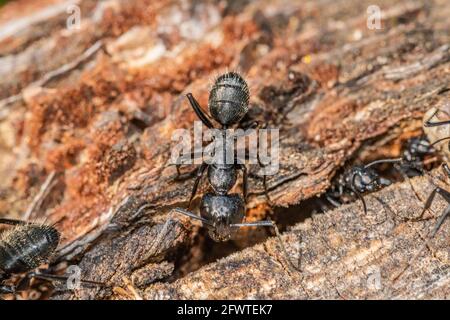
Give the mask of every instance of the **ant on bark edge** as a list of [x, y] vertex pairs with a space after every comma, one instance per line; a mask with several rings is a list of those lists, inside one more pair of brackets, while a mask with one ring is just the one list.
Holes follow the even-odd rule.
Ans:
[[[240, 227], [272, 227], [290, 267], [298, 271], [298, 267], [290, 259], [277, 226], [273, 221], [269, 220], [250, 222], [245, 222], [245, 213], [248, 191], [248, 173], [244, 160], [234, 156], [230, 163], [229, 154], [230, 149], [235, 154], [234, 149], [237, 135], [228, 135], [226, 130], [238, 124], [247, 113], [250, 95], [248, 85], [241, 75], [235, 72], [228, 72], [218, 77], [215, 81], [210, 92], [208, 104], [211, 117], [204, 111], [191, 93], [186, 95], [193, 109], [200, 120], [207, 128], [216, 130], [221, 136], [221, 143], [219, 148], [215, 148], [214, 153], [219, 149], [218, 154], [214, 154], [214, 160], [210, 162], [203, 161], [196, 171], [194, 185], [186, 208], [176, 208], [172, 211], [199, 221], [207, 228], [209, 236], [215, 241], [226, 241], [231, 239]], [[197, 192], [198, 187], [206, 170], [211, 191], [203, 195], [200, 204], [200, 216], [190, 211], [191, 204]], [[243, 186], [242, 196], [238, 194], [229, 192], [236, 184], [239, 172], [242, 172]], [[258, 123], [254, 121], [249, 124], [239, 128], [244, 130], [258, 128]], [[265, 194], [270, 203], [267, 191], [266, 175], [263, 175], [263, 181]], [[264, 168], [258, 154], [258, 164]], [[177, 164], [178, 178], [180, 174], [179, 165]], [[219, 126], [214, 126], [213, 121], [217, 122]], [[195, 152], [190, 155], [195, 157]]]

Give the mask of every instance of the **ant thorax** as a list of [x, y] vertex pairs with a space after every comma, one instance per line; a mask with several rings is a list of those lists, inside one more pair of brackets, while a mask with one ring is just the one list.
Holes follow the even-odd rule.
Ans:
[[203, 159], [207, 164], [221, 168], [228, 168], [237, 164], [243, 164], [247, 162], [249, 164], [258, 164], [258, 131], [251, 129], [245, 131], [241, 129], [234, 129], [210, 129], [206, 130], [207, 140], [212, 140], [212, 142], [205, 146], [203, 153], [204, 158]]

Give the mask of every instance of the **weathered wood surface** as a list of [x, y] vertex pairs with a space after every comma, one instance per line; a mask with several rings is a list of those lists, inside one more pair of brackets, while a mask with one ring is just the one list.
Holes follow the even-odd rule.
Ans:
[[[0, 169], [2, 180], [0, 210], [20, 218], [50, 172], [57, 172], [57, 185], [34, 218], [44, 217], [57, 224], [64, 237], [57, 259], [78, 259], [84, 277], [123, 286], [123, 277], [133, 278], [133, 272], [147, 275], [147, 282], [162, 281], [159, 285], [149, 287], [145, 295], [152, 298], [152, 288], [168, 289], [174, 296], [189, 297], [189, 282], [205, 273], [213, 278], [216, 270], [234, 270], [233, 259], [241, 261], [243, 256], [234, 256], [175, 282], [185, 287], [172, 290], [163, 282], [185, 275], [180, 266], [191, 270], [211, 253], [202, 251], [202, 238], [188, 221], [177, 219], [167, 224], [169, 209], [186, 203], [193, 181], [174, 182], [175, 169], [168, 165], [174, 129], [191, 127], [195, 116], [183, 95], [191, 90], [205, 106], [211, 77], [227, 69], [239, 69], [245, 73], [251, 88], [251, 117], [281, 129], [281, 172], [269, 180], [271, 199], [280, 207], [292, 206], [324, 192], [337, 170], [351, 160], [365, 161], [378, 157], [395, 155], [401, 142], [420, 131], [422, 114], [430, 107], [444, 105], [449, 98], [450, 66], [450, 7], [447, 1], [378, 1], [383, 13], [382, 30], [369, 30], [366, 25], [368, 1], [301, 1], [219, 2], [198, 2], [184, 6], [172, 1], [86, 1], [75, 1], [81, 8], [81, 29], [68, 30], [64, 25], [68, 15], [62, 8], [71, 2], [55, 1], [38, 4], [27, 1], [13, 2], [0, 10]], [[318, 275], [318, 289], [309, 289], [307, 268], [304, 275], [305, 287], [311, 297], [335, 296], [336, 288], [348, 297], [368, 297], [372, 293], [338, 287], [344, 269], [326, 262], [333, 259], [323, 242], [312, 242], [328, 224], [319, 227], [319, 222], [340, 225], [341, 215], [349, 220], [347, 236], [340, 228], [333, 231], [342, 236], [343, 256], [352, 245], [398, 250], [395, 245], [412, 234], [399, 228], [397, 238], [389, 240], [386, 229], [370, 224], [370, 220], [382, 220], [385, 215], [373, 212], [363, 230], [392, 244], [363, 243], [358, 227], [359, 210], [343, 216], [346, 208], [314, 219], [318, 234], [307, 230], [301, 239], [312, 255], [306, 258], [320, 272], [328, 272], [331, 284]], [[307, 297], [305, 292], [297, 291], [300, 278], [286, 276], [278, 263], [259, 249], [241, 252], [251, 260], [260, 257], [273, 271], [276, 284], [264, 291], [278, 298]], [[251, 179], [249, 219], [262, 218], [266, 208], [261, 181]], [[230, 286], [211, 297], [229, 298], [251, 296], [252, 290], [234, 295], [229, 279], [240, 280], [237, 276], [217, 279], [217, 286]], [[108, 298], [110, 292], [82, 291], [73, 296], [80, 298]], [[258, 271], [243, 263], [240, 268], [257, 280]], [[425, 297], [444, 297], [443, 292], [423, 290]], [[398, 295], [389, 291], [373, 293], [373, 297], [393, 297]], [[400, 250], [398, 260], [407, 260], [406, 250]], [[143, 203], [152, 204], [147, 210], [136, 212]], [[317, 260], [312, 245], [324, 254]], [[399, 295], [412, 296], [415, 292], [400, 291]], [[295, 232], [288, 235], [290, 242], [296, 241]], [[235, 241], [238, 247], [246, 245], [243, 239]], [[295, 291], [282, 291], [283, 284]], [[391, 188], [384, 192], [400, 192]], [[193, 266], [186, 266], [191, 257]], [[421, 242], [415, 237], [415, 247]], [[383, 268], [395, 267], [386, 263]]]
[[[440, 298], [446, 299], [450, 298], [449, 247], [450, 235], [449, 231], [450, 221], [446, 222], [425, 250], [420, 251], [430, 230], [435, 226], [436, 219], [449, 204], [440, 198], [424, 216], [424, 220], [418, 220], [426, 198], [436, 186], [447, 188], [450, 181], [439, 171], [434, 171], [432, 176], [416, 178], [388, 188], [367, 197], [369, 208], [368, 215], [364, 215], [361, 203], [357, 202], [323, 214], [316, 215], [293, 228], [282, 237], [288, 245], [289, 254], [299, 260], [301, 272], [292, 272], [287, 266], [276, 239], [272, 238], [263, 244], [246, 249], [200, 269], [171, 284], [158, 283], [149, 287], [143, 296], [148, 299], [226, 299], [230, 297], [238, 299], [420, 299]], [[413, 265], [405, 270], [410, 260]]]

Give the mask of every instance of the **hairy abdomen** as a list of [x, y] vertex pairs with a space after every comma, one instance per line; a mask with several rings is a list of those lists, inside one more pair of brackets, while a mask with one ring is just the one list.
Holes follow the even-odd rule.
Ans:
[[56, 249], [58, 245], [60, 237], [59, 233], [55, 228], [44, 225], [30, 224], [12, 228], [4, 232], [1, 237], [0, 244], [0, 270], [6, 273], [19, 273], [28, 271], [40, 266], [42, 264], [47, 262]]

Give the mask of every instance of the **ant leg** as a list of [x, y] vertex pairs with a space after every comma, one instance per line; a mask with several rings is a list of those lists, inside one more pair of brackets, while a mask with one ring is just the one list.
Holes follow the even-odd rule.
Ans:
[[[450, 137], [445, 137], [440, 139], [439, 139], [433, 142], [433, 144], [432, 142], [430, 146], [433, 147], [438, 144], [446, 140], [450, 140]], [[450, 143], [449, 141], [448, 147], [450, 147]]]
[[174, 208], [173, 211], [184, 215], [190, 218], [201, 221], [204, 224], [211, 226], [213, 226], [213, 224], [208, 220], [189, 211], [181, 208]]
[[444, 163], [442, 167], [443, 167], [444, 172], [446, 173], [449, 178], [450, 176], [450, 169], [448, 165], [446, 164], [448, 163]]
[[[273, 207], [274, 205], [269, 195], [268, 190], [267, 180], [267, 176], [264, 171], [263, 179], [263, 183], [264, 191], [265, 196], [270, 207]], [[267, 165], [263, 164], [260, 158], [259, 151], [259, 137], [257, 140], [257, 160], [260, 167], [265, 168], [266, 166]]]
[[248, 180], [247, 169], [245, 165], [246, 164], [240, 164], [239, 166], [243, 173], [243, 194], [244, 202], [247, 203], [248, 185]]
[[[263, 176], [263, 180], [264, 194], [267, 200], [268, 204], [272, 207], [273, 207], [273, 203], [269, 195], [268, 190], [269, 189], [267, 183], [267, 176], [265, 173]], [[257, 159], [259, 166], [263, 168], [267, 166], [266, 165], [262, 163], [262, 162], [259, 155], [259, 140], [258, 138], [256, 147], [257, 149]], [[256, 121], [254, 121], [241, 128], [245, 130], [251, 128], [255, 128], [259, 127], [259, 123]]]
[[[269, 195], [267, 181], [267, 176], [264, 172], [263, 178], [263, 182], [264, 192], [266, 198], [269, 205], [269, 206], [273, 207], [273, 203]], [[262, 167], [264, 168], [265, 166], [261, 161], [259, 155], [259, 151], [257, 155], [258, 164]], [[259, 147], [258, 148], [259, 150]]]
[[243, 227], [272, 227], [274, 230], [277, 238], [280, 244], [280, 246], [286, 259], [288, 262], [290, 267], [297, 271], [301, 271], [298, 266], [295, 265], [290, 258], [283, 241], [281, 237], [281, 235], [277, 226], [273, 221], [269, 220], [264, 220], [266, 221], [247, 222], [235, 224], [231, 224], [230, 227], [234, 227], [238, 228]]
[[440, 193], [440, 190], [444, 190], [438, 187], [431, 192], [426, 201], [423, 209], [420, 215], [416, 220], [418, 220], [422, 219], [423, 215], [424, 215], [426, 210], [429, 209], [436, 195], [436, 193]]
[[418, 174], [423, 174], [423, 171], [419, 171], [413, 163], [407, 163], [407, 168], [403, 167], [396, 163], [396, 164], [393, 165], [393, 168], [399, 172], [404, 182], [405, 181], [409, 181], [408, 170], [415, 170], [420, 173]]
[[[176, 166], [177, 176], [173, 180], [180, 181], [186, 180], [195, 176], [197, 172], [198, 168], [196, 168], [193, 170], [189, 172], [181, 174], [180, 167], [185, 164], [183, 163], [176, 163], [175, 166]], [[194, 151], [189, 154], [189, 160], [196, 159], [196, 156], [199, 154]], [[186, 155], [185, 155], [181, 157], [185, 159], [186, 159]], [[200, 152], [200, 156], [202, 156], [202, 152]], [[186, 163], [187, 166], [190, 163]], [[180, 159], [179, 157], [177, 160]]]
[[192, 190], [191, 195], [189, 200], [187, 209], [189, 209], [191, 205], [191, 203], [195, 196], [198, 188], [199, 183], [202, 177], [205, 170], [205, 169], [209, 166], [205, 163], [204, 162], [198, 170], [196, 175], [196, 179]]
[[334, 199], [333, 198], [331, 195], [325, 195], [325, 197], [327, 200], [328, 201], [335, 207], [337, 208], [338, 207], [341, 205], [339, 202]]
[[263, 178], [264, 193], [266, 198], [269, 205], [269, 206], [273, 207], [273, 203], [269, 195], [268, 190], [267, 181], [267, 177], [265, 174]]
[[[66, 281], [71, 277], [69, 276], [61, 275], [45, 274], [32, 271], [34, 272], [29, 272], [27, 275], [28, 278], [32, 278], [44, 280], [51, 282], [54, 281], [62, 282]], [[107, 287], [105, 283], [95, 281], [80, 279], [80, 283], [82, 284], [94, 286]]]
[[23, 225], [30, 224], [30, 222], [25, 221], [21, 220], [11, 219], [4, 218], [0, 218], [0, 224], [13, 225]]
[[[426, 201], [425, 205], [421, 213], [421, 214], [417, 220], [420, 220], [423, 216], [426, 210], [429, 209], [437, 193], [440, 194], [450, 205], [450, 193], [447, 191], [439, 187], [436, 187], [431, 193]], [[441, 225], [443, 221], [444, 220], [440, 221], [439, 219], [440, 223]], [[434, 236], [435, 232], [434, 234], [431, 236]], [[439, 224], [438, 229], [440, 226]]]
[[181, 173], [180, 168], [181, 164], [176, 164], [177, 176], [173, 179], [176, 181], [183, 181], [191, 178], [195, 176], [196, 176], [197, 172], [198, 172], [198, 168], [196, 168], [193, 170], [189, 172], [185, 173]]
[[431, 238], [433, 238], [439, 230], [443, 223], [450, 213], [450, 207], [449, 205], [441, 216], [436, 223], [436, 224], [431, 232], [430, 237]]
[[241, 129], [245, 130], [250, 129], [255, 129], [259, 127], [259, 122], [257, 121], [251, 121], [247, 123], [245, 123], [242, 127], [241, 125]]
[[431, 115], [429, 119], [424, 122], [424, 126], [427, 127], [441, 126], [442, 125], [450, 124], [450, 120], [434, 122], [431, 122], [431, 119], [437, 114], [439, 110], [437, 108], [436, 111]]
[[[398, 280], [412, 264], [418, 257], [423, 250], [428, 246], [431, 240], [436, 234], [440, 228], [444, 221], [450, 214], [450, 205], [447, 207], [444, 212], [438, 220], [430, 234], [424, 244], [420, 247], [416, 253], [410, 260], [408, 263], [393, 279], [394, 282]], [[449, 198], [447, 198], [449, 195], [448, 191], [445, 198], [450, 204]], [[435, 189], [429, 199], [436, 194]], [[427, 202], [428, 204], [428, 199]]]
[[199, 119], [209, 128], [211, 129], [215, 127], [213, 125], [211, 122], [205, 112], [204, 112], [195, 98], [191, 93], [187, 93], [187, 95], [186, 95], [191, 105]]
[[[266, 175], [263, 175], [263, 180], [264, 194], [266, 198], [268, 204], [273, 207], [274, 205], [270, 197], [268, 192], [269, 188], [268, 187]], [[251, 172], [247, 174], [249, 176], [256, 179], [260, 179], [262, 178], [258, 175]], [[260, 194], [260, 192], [257, 193]]]

